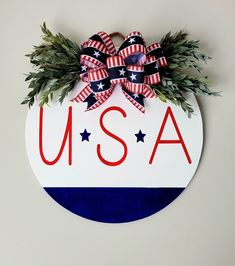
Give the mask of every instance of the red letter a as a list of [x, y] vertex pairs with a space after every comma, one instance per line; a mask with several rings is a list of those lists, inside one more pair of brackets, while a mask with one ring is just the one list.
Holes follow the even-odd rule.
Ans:
[[[149, 162], [149, 164], [152, 164], [157, 148], [159, 144], [181, 144], [188, 161], [189, 164], [193, 163], [192, 162], [185, 144], [179, 129], [172, 111], [170, 107], [168, 107], [164, 118], [158, 135], [157, 139], [152, 152]], [[179, 139], [175, 140], [163, 140], [161, 139], [162, 135], [164, 129], [169, 115], [170, 115], [171, 118], [175, 129]]]
[[70, 166], [72, 163], [72, 108], [70, 105], [69, 109], [67, 123], [63, 139], [59, 152], [55, 159], [51, 161], [47, 160], [44, 155], [43, 148], [43, 107], [40, 108], [39, 128], [39, 149], [41, 158], [45, 164], [50, 165], [54, 165], [60, 158], [63, 152], [67, 139], [68, 137], [68, 162]]

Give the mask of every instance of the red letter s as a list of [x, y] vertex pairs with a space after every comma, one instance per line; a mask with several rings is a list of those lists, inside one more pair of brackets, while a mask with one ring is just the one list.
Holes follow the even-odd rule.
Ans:
[[112, 106], [103, 111], [100, 117], [100, 124], [101, 128], [107, 135], [121, 143], [124, 149], [124, 152], [122, 157], [117, 161], [111, 162], [106, 160], [101, 154], [101, 146], [99, 143], [97, 146], [97, 154], [101, 162], [109, 166], [117, 166], [121, 164], [126, 159], [127, 155], [127, 146], [125, 142], [120, 138], [112, 133], [106, 129], [103, 123], [103, 119], [106, 114], [107, 113], [111, 111], [117, 111], [121, 113], [123, 117], [125, 117], [127, 116], [125, 112], [122, 108], [116, 106]]

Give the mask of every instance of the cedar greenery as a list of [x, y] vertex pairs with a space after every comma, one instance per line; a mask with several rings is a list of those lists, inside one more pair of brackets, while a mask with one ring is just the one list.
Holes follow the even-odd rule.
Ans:
[[62, 103], [64, 99], [74, 87], [76, 82], [80, 79], [79, 75], [80, 63], [80, 57], [81, 49], [78, 45], [61, 34], [53, 35], [49, 30], [44, 23], [41, 27], [43, 34], [42, 38], [44, 43], [39, 46], [34, 46], [34, 51], [26, 56], [30, 58], [30, 62], [35, 66], [37, 72], [30, 72], [27, 76], [25, 80], [30, 81], [29, 86], [31, 90], [22, 104], [27, 104], [31, 106], [34, 104], [35, 96], [40, 96], [40, 107], [48, 103], [55, 93], [59, 93], [59, 101]]
[[[34, 105], [35, 96], [40, 96], [40, 106], [47, 104], [54, 94], [59, 94], [59, 100], [61, 104], [64, 99], [73, 88], [79, 79], [80, 59], [81, 49], [78, 45], [61, 34], [54, 35], [50, 32], [45, 23], [41, 27], [43, 34], [42, 38], [44, 43], [39, 46], [34, 46], [34, 51], [26, 56], [30, 58], [30, 62], [35, 66], [37, 72], [30, 72], [25, 79], [29, 82], [30, 91], [22, 104]], [[168, 62], [168, 66], [160, 70], [161, 82], [155, 85], [151, 85], [153, 90], [163, 102], [170, 101], [179, 106], [191, 117], [193, 110], [192, 106], [186, 101], [185, 92], [189, 92], [195, 95], [212, 95], [216, 96], [220, 93], [210, 91], [208, 87], [209, 83], [206, 77], [199, 75], [194, 75], [187, 73], [189, 69], [194, 69], [200, 74], [202, 68], [200, 65], [200, 61], [206, 62], [211, 58], [199, 51], [199, 41], [187, 40], [187, 33], [180, 31], [172, 35], [170, 31], [161, 39], [160, 43]]]
[[166, 102], [168, 100], [181, 107], [188, 115], [190, 118], [194, 111], [192, 107], [186, 100], [185, 96], [185, 92], [193, 93], [194, 95], [219, 96], [219, 92], [213, 92], [209, 90], [209, 86], [210, 82], [208, 81], [207, 76], [187, 74], [189, 69], [195, 70], [201, 75], [202, 68], [199, 61], [208, 62], [206, 61], [212, 58], [200, 52], [199, 47], [199, 41], [187, 40], [188, 34], [183, 31], [179, 31], [173, 35], [169, 32], [161, 39], [160, 44], [162, 48], [167, 59], [168, 65], [166, 68], [161, 69], [161, 82], [155, 85], [152, 85], [153, 90], [155, 91], [161, 101]]

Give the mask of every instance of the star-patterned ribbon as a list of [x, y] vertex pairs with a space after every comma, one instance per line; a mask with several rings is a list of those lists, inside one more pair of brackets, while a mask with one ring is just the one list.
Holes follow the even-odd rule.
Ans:
[[159, 43], [155, 43], [147, 47], [144, 38], [140, 32], [135, 31], [127, 35], [117, 52], [115, 46], [108, 33], [100, 32], [94, 35], [82, 45], [82, 53], [80, 59], [81, 67], [80, 74], [81, 80], [88, 83], [76, 97], [72, 101], [80, 103], [81, 102], [88, 102], [87, 110], [91, 110], [96, 108], [106, 101], [110, 96], [115, 88], [116, 84], [121, 84], [123, 93], [130, 102], [143, 113], [145, 112], [144, 102], [144, 98], [153, 98], [155, 95], [150, 86], [152, 84], [156, 84], [160, 81], [159, 68], [167, 66], [167, 62]]

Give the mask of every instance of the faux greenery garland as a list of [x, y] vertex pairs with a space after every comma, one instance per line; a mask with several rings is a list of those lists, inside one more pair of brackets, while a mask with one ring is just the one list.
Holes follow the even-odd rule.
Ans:
[[[40, 100], [40, 106], [47, 104], [54, 95], [59, 95], [58, 99], [61, 104], [65, 97], [72, 91], [75, 86], [76, 82], [80, 80], [80, 56], [82, 49], [79, 45], [59, 33], [54, 36], [44, 23], [41, 27], [43, 34], [42, 38], [44, 42], [38, 46], [34, 46], [34, 51], [26, 56], [30, 58], [30, 61], [35, 68], [35, 72], [30, 72], [27, 76], [25, 80], [29, 82], [30, 91], [22, 104], [28, 104], [30, 108], [34, 104], [35, 96], [39, 96]], [[163, 50], [168, 63], [167, 67], [160, 69], [161, 82], [150, 86], [158, 96], [161, 101], [165, 102], [170, 101], [179, 106], [191, 117], [193, 110], [192, 106], [187, 102], [184, 93], [189, 92], [195, 95], [209, 95], [218, 96], [220, 93], [210, 91], [208, 87], [209, 83], [207, 77], [201, 75], [202, 68], [200, 65], [200, 61], [206, 62], [212, 58], [200, 52], [199, 47], [199, 41], [187, 40], [188, 34], [183, 31], [180, 31], [174, 34], [168, 33], [161, 39], [160, 44]], [[199, 75], [188, 74], [187, 71], [189, 68], [197, 71]]]

